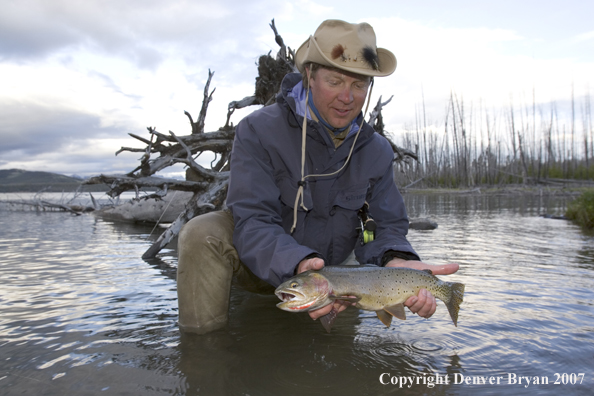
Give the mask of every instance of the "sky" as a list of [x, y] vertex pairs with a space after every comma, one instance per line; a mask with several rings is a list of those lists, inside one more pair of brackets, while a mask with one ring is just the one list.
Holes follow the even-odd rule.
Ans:
[[[510, 0], [472, 1], [357, 1], [207, 0], [0, 0], [0, 169], [20, 169], [86, 176], [129, 172], [137, 166], [140, 153], [114, 153], [122, 147], [143, 147], [127, 133], [148, 137], [147, 127], [183, 135], [191, 133], [185, 110], [197, 118], [209, 69], [215, 72], [210, 88], [216, 88], [206, 119], [206, 131], [215, 131], [225, 123], [228, 102], [253, 95], [258, 56], [279, 51], [269, 24], [273, 18], [287, 46], [297, 49], [325, 18], [370, 23], [376, 32], [378, 45], [395, 53], [398, 64], [394, 75], [377, 79], [373, 90], [372, 105], [381, 98], [395, 97], [384, 109], [385, 130], [392, 131], [397, 142], [399, 134], [413, 124], [420, 105], [424, 103], [429, 122], [444, 120], [448, 97], [452, 91], [469, 103], [481, 103], [492, 109], [535, 101], [540, 107], [555, 103], [560, 112], [566, 111], [573, 95], [577, 101], [590, 94], [594, 72], [594, 2], [573, 0], [555, 1]], [[257, 106], [235, 112], [231, 120], [236, 124]], [[182, 176], [182, 166], [168, 169], [162, 176]]]

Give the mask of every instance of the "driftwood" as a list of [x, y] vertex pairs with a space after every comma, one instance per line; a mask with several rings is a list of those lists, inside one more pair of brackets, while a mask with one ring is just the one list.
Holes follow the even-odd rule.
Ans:
[[425, 218], [420, 218], [418, 219], [411, 219], [409, 223], [409, 229], [416, 230], [432, 230], [437, 229], [438, 225], [436, 222], [431, 219]]
[[[154, 177], [140, 177], [136, 178], [127, 176], [117, 175], [101, 175], [90, 178], [85, 182], [88, 184], [105, 184], [110, 186], [110, 191], [106, 194], [115, 197], [126, 191], [137, 190], [139, 186], [146, 188], [158, 188], [166, 193], [170, 189], [184, 191], [203, 191], [207, 190], [210, 184], [207, 182], [195, 182], [173, 179]], [[137, 195], [137, 199], [146, 199], [151, 197]], [[160, 192], [151, 195], [166, 195]]]
[[[260, 56], [254, 94], [229, 103], [226, 122], [218, 131], [204, 132], [205, 119], [209, 103], [212, 101], [215, 90], [209, 91], [214, 73], [209, 70], [208, 78], [204, 90], [202, 106], [196, 122], [188, 111], [183, 112], [190, 121], [191, 131], [189, 135], [177, 135], [171, 131], [167, 134], [159, 132], [153, 127], [148, 127], [149, 139], [133, 134], [128, 135], [144, 144], [145, 148], [122, 147], [115, 155], [125, 152], [142, 153], [139, 165], [126, 175], [100, 175], [89, 179], [86, 184], [105, 184], [110, 186], [109, 196], [116, 197], [126, 191], [136, 191], [136, 200], [152, 198], [159, 199], [172, 190], [189, 191], [194, 193], [184, 209], [170, 226], [144, 254], [143, 259], [152, 258], [178, 234], [185, 223], [198, 215], [223, 208], [227, 192], [229, 176], [229, 160], [236, 128], [229, 120], [235, 110], [253, 105], [269, 105], [275, 102], [283, 78], [287, 73], [296, 72], [295, 59], [295, 52], [285, 44], [272, 19], [270, 26], [275, 35], [275, 40], [280, 49], [274, 58], [269, 54]], [[415, 154], [396, 146], [385, 133], [381, 110], [391, 99], [382, 103], [381, 97], [368, 120], [375, 130], [389, 141], [395, 153], [395, 161], [407, 161], [412, 158], [416, 160]], [[153, 175], [158, 172], [179, 162], [187, 166], [186, 180], [163, 179]], [[215, 153], [215, 161], [207, 168], [197, 163], [196, 158], [205, 151]], [[139, 191], [146, 188], [157, 189], [152, 194], [141, 196]]]
[[66, 204], [58, 203], [40, 199], [35, 199], [31, 200], [10, 200], [2, 201], [1, 204], [16, 205], [20, 205], [24, 207], [30, 207], [37, 211], [59, 211], [68, 212], [78, 216], [84, 213], [93, 211], [96, 209], [95, 207], [70, 204]]

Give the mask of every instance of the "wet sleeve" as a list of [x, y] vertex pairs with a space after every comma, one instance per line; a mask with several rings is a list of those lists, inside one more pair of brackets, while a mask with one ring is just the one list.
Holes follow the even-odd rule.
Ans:
[[317, 252], [309, 248], [301, 245], [290, 235], [286, 233], [282, 225], [280, 192], [275, 180], [274, 170], [268, 152], [247, 118], [238, 124], [231, 159], [231, 170], [227, 200], [227, 205], [232, 212], [235, 223], [233, 241], [242, 262], [258, 277], [275, 287], [294, 274], [295, 268], [302, 259]]

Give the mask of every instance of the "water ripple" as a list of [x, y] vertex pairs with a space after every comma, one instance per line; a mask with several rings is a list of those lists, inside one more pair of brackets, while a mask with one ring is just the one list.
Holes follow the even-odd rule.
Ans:
[[379, 375], [410, 376], [424, 380], [435, 374], [451, 376], [528, 375], [548, 376], [554, 381], [554, 373], [590, 372], [594, 347], [594, 237], [585, 235], [571, 223], [540, 218], [539, 212], [554, 213], [565, 204], [541, 199], [518, 202], [502, 197], [405, 197], [412, 217], [433, 217], [440, 225], [435, 231], [411, 231], [408, 238], [425, 261], [434, 263], [459, 262], [462, 269], [446, 279], [467, 284], [457, 328], [453, 325], [442, 301], [430, 321], [413, 315], [386, 328], [373, 313], [350, 309], [340, 314], [330, 335], [305, 314], [291, 314], [277, 309], [275, 296], [258, 296], [234, 289], [231, 296], [229, 326], [203, 337], [180, 336], [176, 324], [175, 250], [165, 250], [159, 259], [148, 262], [138, 259], [150, 244], [150, 227], [114, 224], [88, 216], [74, 217], [57, 213], [1, 213], [0, 226], [0, 385], [7, 394], [119, 394], [232, 395], [425, 394], [497, 394], [501, 393], [586, 394], [586, 387], [482, 387], [470, 385], [440, 385], [429, 389], [425, 383], [408, 388], [380, 384]]

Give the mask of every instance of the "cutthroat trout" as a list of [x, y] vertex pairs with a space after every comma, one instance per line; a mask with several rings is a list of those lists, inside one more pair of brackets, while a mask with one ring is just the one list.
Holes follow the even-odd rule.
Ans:
[[[291, 312], [309, 311], [321, 308], [338, 300], [350, 301], [359, 309], [375, 311], [379, 319], [389, 328], [393, 317], [405, 320], [406, 318], [403, 304], [410, 296], [417, 295], [420, 289], [425, 289], [444, 302], [456, 327], [457, 325], [459, 306], [462, 302], [465, 287], [462, 283], [445, 282], [432, 275], [430, 270], [423, 271], [405, 268], [397, 268], [370, 266], [329, 266], [317, 271], [306, 271], [284, 282], [274, 292], [282, 300], [276, 307]], [[338, 312], [334, 310], [320, 319], [325, 329], [329, 332]]]

